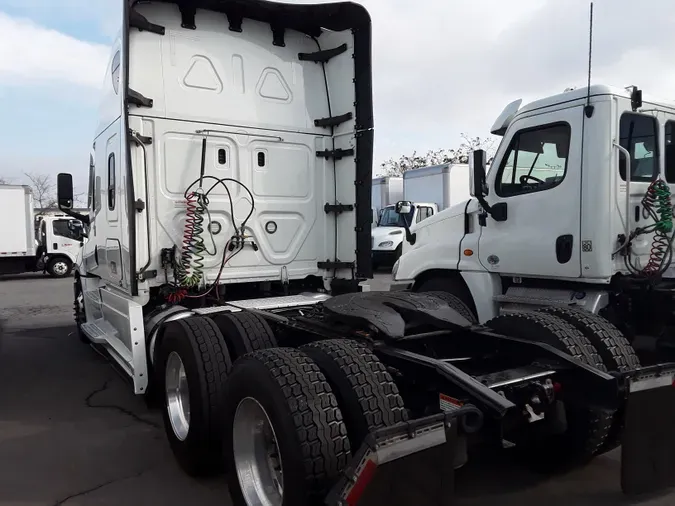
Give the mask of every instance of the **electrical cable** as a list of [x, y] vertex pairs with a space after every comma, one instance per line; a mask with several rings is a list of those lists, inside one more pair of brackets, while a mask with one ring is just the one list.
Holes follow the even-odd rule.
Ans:
[[[626, 269], [633, 275], [645, 279], [654, 280], [660, 277], [671, 265], [673, 258], [673, 243], [675, 239], [675, 232], [673, 228], [673, 209], [671, 201], [671, 194], [668, 184], [659, 178], [650, 184], [641, 202], [643, 208], [642, 215], [644, 219], [651, 219], [653, 223], [645, 227], [636, 228], [615, 253], [623, 250]], [[637, 236], [654, 233], [652, 241], [647, 265], [642, 268], [636, 266], [632, 257], [630, 245]]]
[[[246, 225], [252, 216], [255, 209], [255, 199], [249, 188], [238, 180], [230, 178], [219, 178], [205, 174], [206, 135], [202, 141], [202, 148], [200, 170], [200, 176], [186, 188], [184, 195], [187, 205], [183, 241], [179, 261], [174, 264], [174, 275], [175, 281], [173, 285], [169, 284], [167, 274], [167, 282], [170, 292], [164, 296], [169, 303], [177, 303], [186, 298], [202, 298], [206, 296], [218, 287], [225, 265], [244, 249], [246, 237], [245, 233]], [[228, 196], [231, 217], [234, 228], [234, 234], [225, 244], [219, 270], [215, 280], [205, 292], [192, 295], [188, 292], [195, 288], [203, 281], [204, 259], [204, 253], [213, 256], [217, 256], [217, 248], [211, 227], [212, 221], [209, 206], [209, 195], [218, 185], [222, 185]], [[238, 184], [247, 192], [251, 202], [251, 208], [248, 214], [238, 227], [235, 220], [233, 198], [227, 182], [232, 182]], [[204, 231], [204, 214], [208, 220], [208, 230], [213, 248], [213, 253], [207, 248], [202, 235]], [[216, 181], [205, 192], [203, 183], [208, 180]], [[236, 250], [228, 256], [231, 250], [233, 243]], [[215, 297], [219, 297], [217, 289]], [[192, 188], [198, 184], [196, 190]]]

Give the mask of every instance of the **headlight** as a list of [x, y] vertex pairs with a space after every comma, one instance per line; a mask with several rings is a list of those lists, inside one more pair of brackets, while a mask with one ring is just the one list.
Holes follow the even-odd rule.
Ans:
[[392, 270], [392, 279], [396, 279], [397, 270], [398, 270], [400, 262], [400, 259], [398, 259], [394, 264]]
[[391, 232], [387, 235], [398, 235], [403, 234], [403, 231], [401, 230], [396, 230]]
[[379, 243], [378, 247], [390, 247], [393, 245], [393, 241], [386, 241]]

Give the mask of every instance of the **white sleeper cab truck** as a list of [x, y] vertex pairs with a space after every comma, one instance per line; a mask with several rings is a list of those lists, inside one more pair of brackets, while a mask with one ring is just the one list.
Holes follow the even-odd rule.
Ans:
[[[132, 379], [134, 390], [161, 406], [167, 440], [179, 465], [190, 475], [226, 473], [233, 504], [238, 506], [383, 505], [438, 504], [452, 493], [453, 470], [467, 461], [471, 441], [495, 441], [495, 433], [513, 439], [520, 449], [541, 459], [551, 448], [534, 442], [540, 436], [553, 447], [568, 448], [567, 457], [585, 460], [592, 444], [576, 444], [580, 427], [598, 416], [607, 424], [617, 411], [635, 419], [622, 430], [640, 449], [646, 445], [642, 423], [652, 424], [650, 435], [663, 428], [652, 406], [666, 395], [650, 383], [654, 369], [610, 375], [566, 352], [472, 327], [467, 313], [443, 295], [359, 291], [360, 283], [371, 275], [370, 233], [373, 130], [370, 17], [364, 8], [354, 3], [288, 4], [256, 0], [124, 1], [122, 29], [109, 58], [90, 172], [89, 213], [82, 217], [73, 211], [72, 175], [58, 175], [60, 209], [85, 223], [87, 239], [75, 275], [75, 317], [81, 339], [100, 349]], [[549, 413], [569, 407], [570, 430], [530, 431], [531, 426], [546, 430]], [[660, 487], [661, 481], [621, 480], [627, 493]], [[637, 450], [623, 459], [625, 467], [647, 467], [648, 458]], [[675, 364], [658, 366], [661, 374], [672, 374]]]
[[81, 249], [81, 239], [78, 231], [81, 227], [81, 222], [65, 215], [57, 216], [47, 216], [35, 218], [33, 193], [29, 186], [15, 185], [0, 185], [0, 274], [16, 274], [43, 271], [54, 277], [64, 277], [70, 274]]
[[406, 225], [410, 227], [434, 215], [455, 203], [463, 201], [469, 198], [469, 167], [465, 164], [444, 164], [408, 170], [403, 174], [403, 198], [412, 204], [410, 211], [405, 216], [396, 212], [396, 201], [383, 209], [378, 225], [372, 232], [372, 252], [374, 269], [383, 265], [392, 266], [398, 259], [402, 253]]
[[383, 177], [373, 178], [372, 185], [372, 196], [373, 222], [376, 226], [383, 209], [388, 206], [393, 205], [404, 199], [403, 188], [403, 178], [399, 176], [385, 176]]

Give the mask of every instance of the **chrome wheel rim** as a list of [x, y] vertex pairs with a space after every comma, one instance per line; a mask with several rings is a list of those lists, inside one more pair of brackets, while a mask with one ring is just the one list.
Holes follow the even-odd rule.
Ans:
[[283, 499], [283, 467], [275, 431], [266, 412], [259, 402], [252, 398], [247, 397], [240, 402], [236, 410], [233, 426], [233, 453], [236, 470], [243, 497], [248, 506], [281, 506]]
[[183, 441], [186, 439], [189, 431], [190, 417], [190, 407], [188, 383], [184, 365], [179, 355], [175, 352], [171, 352], [167, 361], [165, 375], [165, 390], [167, 402], [167, 409], [169, 418], [174, 434], [178, 440]]
[[54, 264], [53, 269], [54, 273], [61, 276], [66, 274], [68, 270], [68, 265], [64, 262], [58, 262]]

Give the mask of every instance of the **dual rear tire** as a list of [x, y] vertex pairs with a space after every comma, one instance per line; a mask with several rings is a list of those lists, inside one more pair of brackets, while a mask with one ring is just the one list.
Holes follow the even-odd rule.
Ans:
[[[640, 362], [632, 347], [619, 330], [602, 317], [578, 308], [568, 307], [548, 307], [537, 311], [511, 314], [496, 317], [485, 325], [502, 334], [545, 343], [567, 353], [578, 360], [602, 371], [625, 371], [640, 367]], [[584, 464], [593, 458], [618, 446], [623, 425], [623, 412], [612, 412], [580, 406], [564, 401], [567, 426], [566, 431], [560, 434], [539, 436], [536, 432], [527, 433], [520, 441], [516, 441], [516, 452], [530, 465], [540, 470], [550, 471]]]
[[310, 505], [325, 495], [370, 431], [407, 420], [407, 414], [397, 388], [383, 364], [361, 343], [345, 340], [327, 340], [309, 344], [298, 349], [279, 348], [269, 325], [257, 314], [240, 312], [220, 315], [213, 319], [194, 317], [170, 323], [165, 330], [158, 351], [159, 379], [164, 393], [164, 425], [173, 452], [182, 468], [193, 476], [204, 475], [227, 469], [229, 488], [234, 504]]

